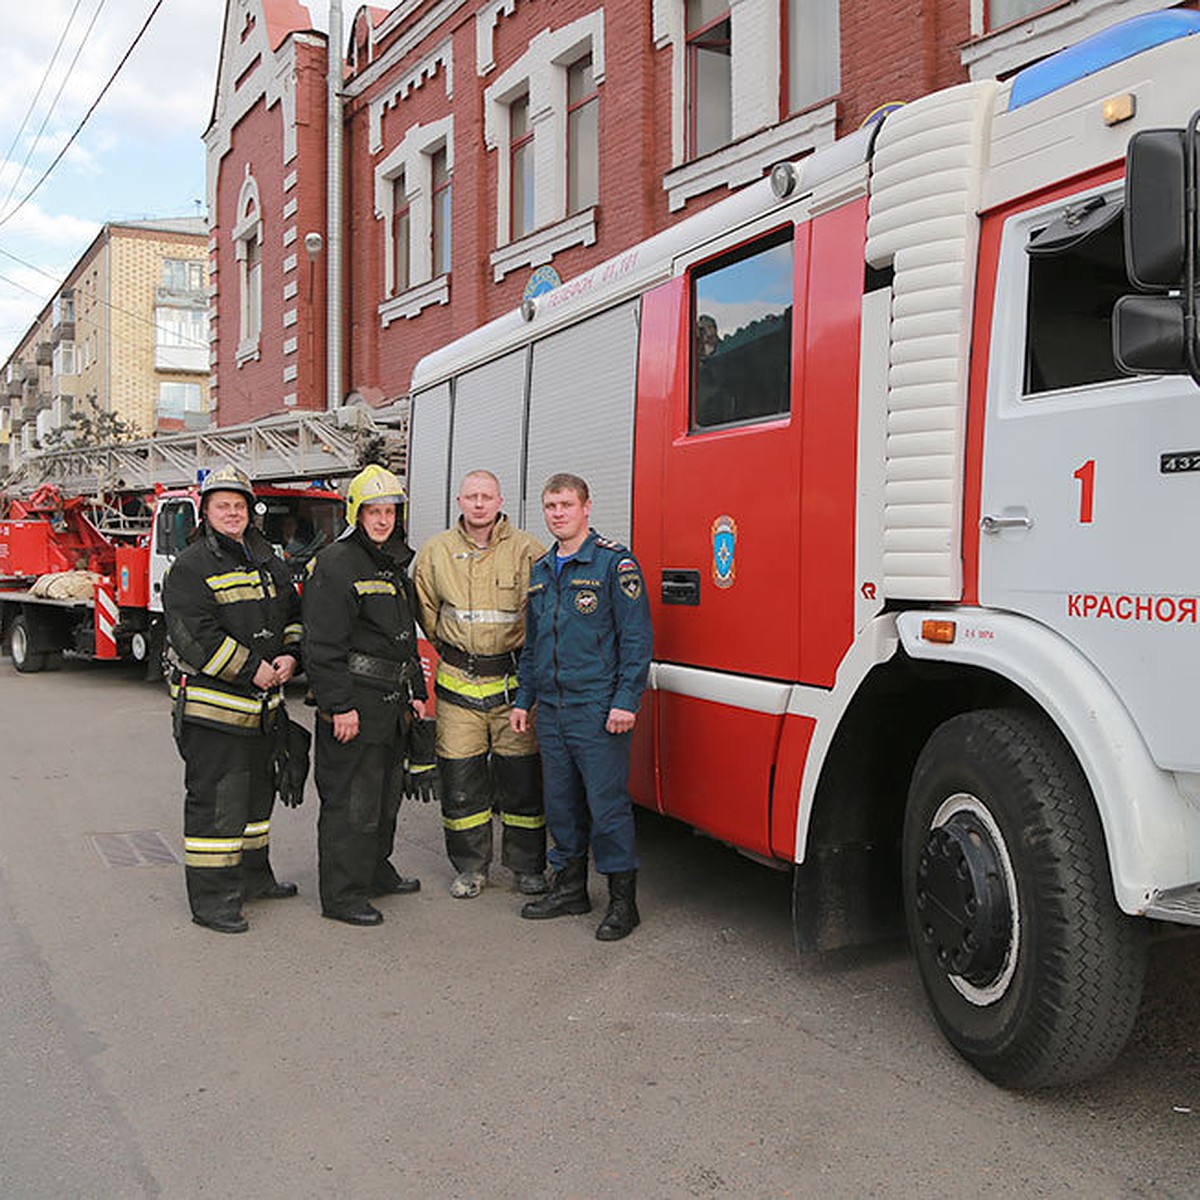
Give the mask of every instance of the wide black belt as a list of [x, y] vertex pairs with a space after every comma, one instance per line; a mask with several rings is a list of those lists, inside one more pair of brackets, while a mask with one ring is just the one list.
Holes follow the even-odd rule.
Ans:
[[474, 675], [491, 676], [498, 676], [516, 672], [520, 652], [514, 651], [492, 655], [473, 654], [448, 643], [443, 643], [437, 648], [440, 658], [451, 665]]
[[410, 668], [410, 662], [384, 659], [351, 650], [348, 656], [348, 665], [351, 675], [383, 683], [398, 685], [404, 683], [408, 676]]

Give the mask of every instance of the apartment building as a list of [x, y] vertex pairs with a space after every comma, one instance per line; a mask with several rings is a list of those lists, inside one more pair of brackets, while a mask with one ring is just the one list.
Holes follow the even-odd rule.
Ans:
[[107, 223], [73, 267], [4, 365], [0, 414], [7, 436], [10, 462], [55, 438], [54, 431], [70, 427], [71, 414], [94, 406], [144, 433], [206, 427], [209, 422], [209, 387], [207, 232], [203, 217]]

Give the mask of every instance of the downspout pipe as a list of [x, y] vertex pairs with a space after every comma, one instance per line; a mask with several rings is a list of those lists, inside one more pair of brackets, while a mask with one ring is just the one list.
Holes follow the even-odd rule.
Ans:
[[332, 412], [340, 407], [342, 394], [343, 328], [343, 128], [342, 90], [343, 50], [343, 17], [341, 0], [330, 0], [329, 15], [327, 86], [328, 90], [327, 169], [327, 409]]

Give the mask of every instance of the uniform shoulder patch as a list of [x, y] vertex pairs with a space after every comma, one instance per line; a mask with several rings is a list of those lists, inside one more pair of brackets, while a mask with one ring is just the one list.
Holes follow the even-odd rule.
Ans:
[[600, 547], [610, 550], [626, 553], [627, 549], [622, 543], [597, 534], [595, 540], [595, 544]]

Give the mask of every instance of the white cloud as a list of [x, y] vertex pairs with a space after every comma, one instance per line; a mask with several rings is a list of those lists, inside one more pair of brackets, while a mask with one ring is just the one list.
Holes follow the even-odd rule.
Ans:
[[[63, 276], [106, 220], [135, 216], [191, 215], [193, 198], [204, 195], [205, 160], [201, 138], [210, 117], [226, 0], [166, 0], [102, 101], [44, 187], [12, 217], [0, 224], [0, 248]], [[0, 208], [31, 145], [36, 146], [13, 194], [19, 199], [32, 187], [79, 124], [153, 8], [154, 0], [0, 0], [4, 10], [0, 43]], [[40, 298], [53, 292], [53, 282], [35, 274], [37, 298], [0, 284], [0, 363], [36, 315]], [[304, 0], [316, 29], [326, 27], [327, 0]], [[0, 254], [0, 274], [15, 279], [14, 263]], [[358, 8], [358, 0], [343, 0], [347, 28]], [[63, 45], [48, 76], [47, 67], [65, 30]], [[62, 93], [47, 120], [51, 102], [61, 86]], [[32, 112], [29, 106], [47, 76]], [[79, 8], [69, 29], [68, 20], [77, 3]], [[18, 140], [18, 128], [30, 113]]]

